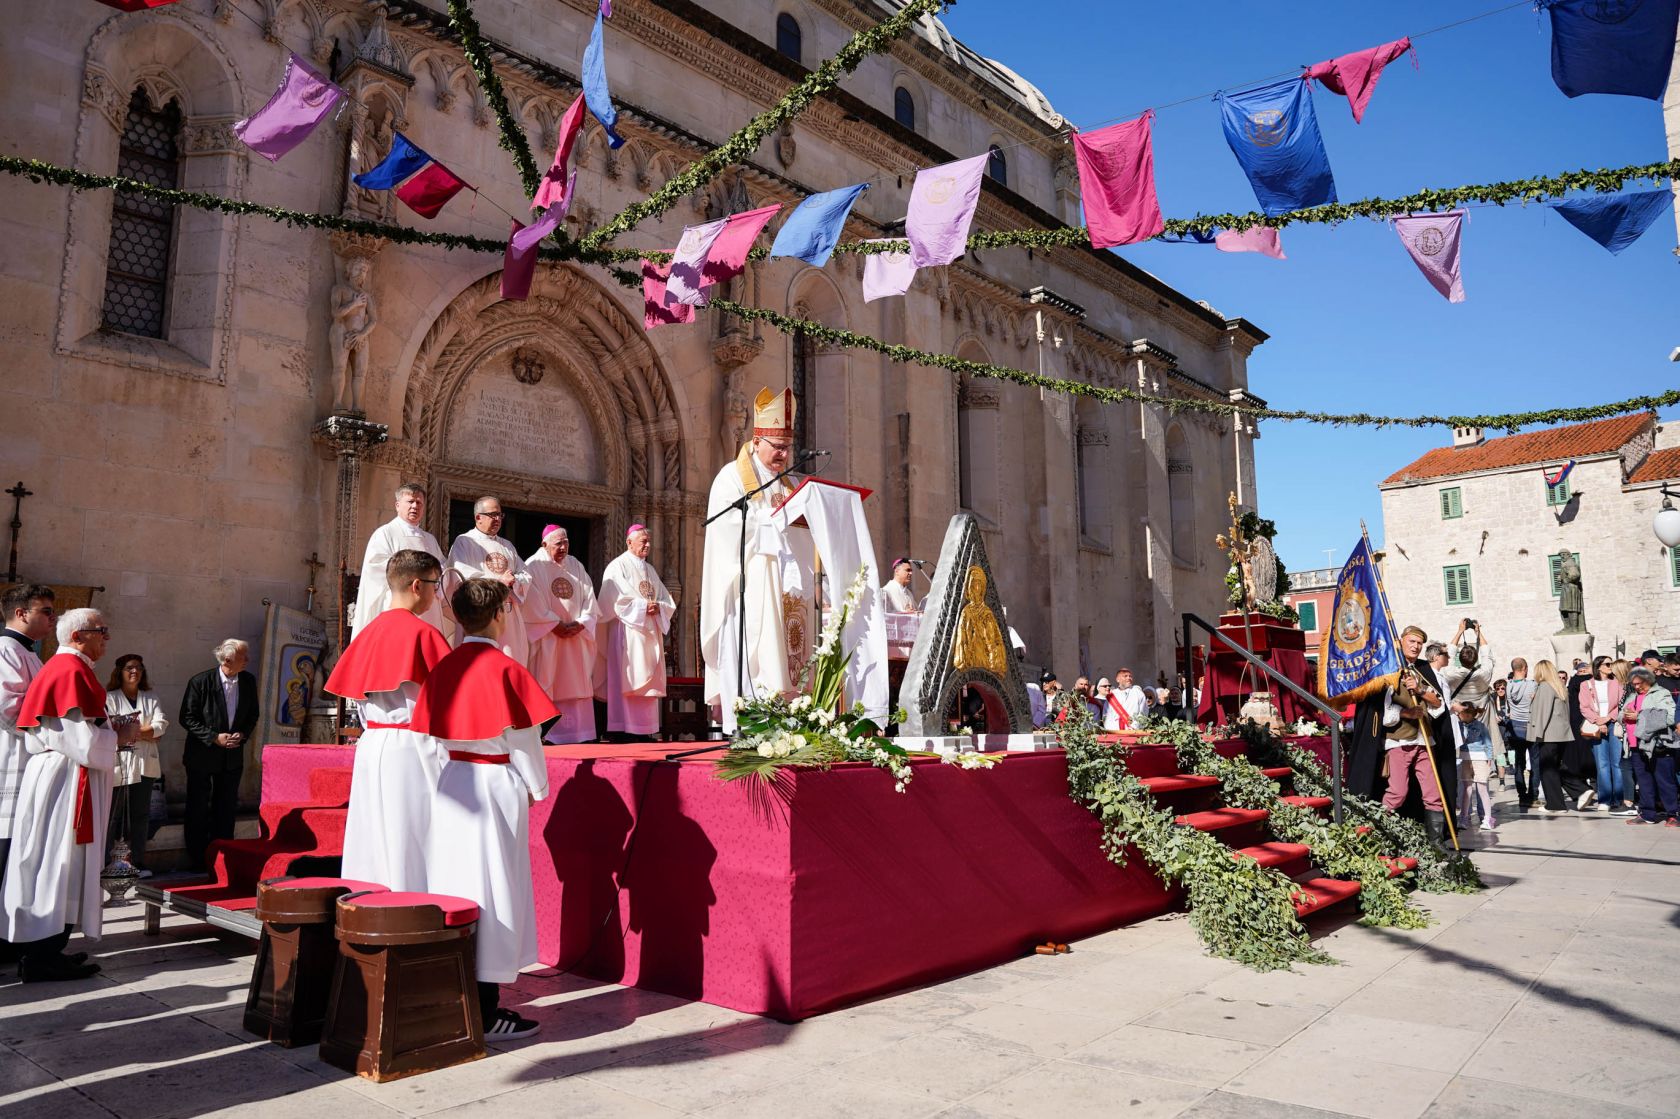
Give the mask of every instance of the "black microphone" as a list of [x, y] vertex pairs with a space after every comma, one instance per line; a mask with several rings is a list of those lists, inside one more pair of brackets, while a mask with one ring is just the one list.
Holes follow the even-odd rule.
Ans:
[[806, 460], [817, 457], [832, 457], [833, 452], [827, 450], [815, 449], [810, 449], [803, 452], [802, 459]]

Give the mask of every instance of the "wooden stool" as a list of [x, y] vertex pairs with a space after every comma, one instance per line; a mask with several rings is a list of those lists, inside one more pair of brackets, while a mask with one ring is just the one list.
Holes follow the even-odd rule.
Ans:
[[284, 1047], [315, 1044], [320, 1038], [333, 980], [337, 951], [333, 933], [337, 899], [349, 893], [385, 892], [385, 886], [346, 879], [319, 877], [279, 877], [260, 882], [254, 914], [263, 923], [245, 1010], [244, 1029]]
[[476, 984], [475, 939], [478, 905], [468, 900], [443, 895], [389, 892], [347, 895], [338, 899], [336, 932], [339, 950], [319, 1053], [323, 1061], [379, 1083], [484, 1057], [483, 1027]]

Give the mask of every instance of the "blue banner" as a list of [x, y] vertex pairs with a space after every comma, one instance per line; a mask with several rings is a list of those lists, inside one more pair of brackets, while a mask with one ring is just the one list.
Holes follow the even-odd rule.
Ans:
[[790, 215], [777, 235], [770, 251], [770, 257], [795, 257], [819, 268], [825, 265], [841, 235], [845, 221], [857, 198], [868, 186], [867, 182], [807, 197]]
[[1680, 18], [1680, 0], [1554, 0], [1546, 5], [1552, 28], [1552, 74], [1557, 87], [1570, 98], [1590, 93], [1619, 94], [1661, 101], [1667, 84], [1675, 48], [1677, 22]]
[[1296, 76], [1246, 90], [1219, 95], [1225, 138], [1248, 178], [1264, 213], [1273, 216], [1294, 210], [1337, 201], [1335, 186], [1315, 114], [1309, 83]]
[[370, 190], [390, 189], [396, 186], [432, 162], [432, 157], [420, 149], [399, 132], [394, 132], [391, 147], [385, 159], [374, 168], [353, 176], [353, 181], [358, 185]]
[[1327, 642], [1320, 671], [1322, 689], [1329, 698], [1345, 696], [1383, 676], [1399, 671], [1402, 659], [1388, 606], [1368, 540], [1363, 535], [1338, 577]]
[[598, 12], [590, 39], [583, 57], [581, 81], [587, 106], [605, 130], [610, 148], [617, 149], [625, 142], [616, 131], [618, 114], [610, 96], [604, 62], [604, 36], [602, 14]]
[[1663, 214], [1671, 209], [1673, 196], [1669, 189], [1602, 196], [1588, 196], [1551, 204], [1553, 208], [1571, 224], [1612, 253], [1618, 254], [1634, 242]]

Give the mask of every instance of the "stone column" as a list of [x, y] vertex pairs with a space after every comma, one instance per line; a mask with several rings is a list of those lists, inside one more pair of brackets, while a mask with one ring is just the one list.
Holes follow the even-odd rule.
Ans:
[[[1175, 574], [1171, 550], [1171, 508], [1165, 449], [1165, 426], [1160, 405], [1140, 403], [1138, 407], [1138, 429], [1129, 481], [1143, 493], [1144, 503], [1139, 528], [1145, 579], [1138, 584], [1135, 637], [1130, 655], [1140, 673], [1171, 662], [1177, 628]], [[1162, 371], [1177, 363], [1173, 354], [1141, 338], [1131, 345], [1136, 388], [1151, 395], [1161, 395], [1163, 385]]]
[[[362, 462], [368, 453], [388, 438], [388, 426], [350, 415], [334, 414], [317, 423], [311, 432], [316, 444], [332, 448], [337, 460], [333, 548], [329, 556], [329, 571], [358, 570], [360, 559], [358, 521], [359, 484]], [[329, 619], [342, 617], [342, 579], [335, 578], [329, 583], [330, 593], [326, 596]], [[329, 627], [329, 633], [336, 637], [336, 627]]]

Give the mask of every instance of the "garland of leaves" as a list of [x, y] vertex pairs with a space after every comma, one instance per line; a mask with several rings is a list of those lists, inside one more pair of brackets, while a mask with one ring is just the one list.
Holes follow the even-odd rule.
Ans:
[[500, 134], [499, 145], [510, 154], [520, 177], [526, 198], [533, 198], [539, 189], [541, 174], [537, 167], [522, 130], [512, 116], [500, 79], [494, 70], [478, 24], [467, 0], [447, 0], [447, 10], [449, 26], [458, 39], [488, 104], [497, 120]]
[[1137, 848], [1158, 875], [1185, 888], [1191, 923], [1209, 952], [1260, 970], [1287, 968], [1297, 962], [1330, 962], [1329, 956], [1313, 946], [1295, 911], [1296, 884], [1276, 870], [1250, 859], [1234, 858], [1231, 849], [1209, 833], [1177, 824], [1173, 813], [1158, 806], [1143, 782], [1129, 771], [1124, 750], [1099, 743], [1091, 717], [1082, 704], [1063, 704], [1067, 717], [1054, 724], [1059, 743], [1066, 750], [1070, 796], [1094, 814], [1102, 825], [1102, 851], [1111, 862], [1124, 866], [1129, 846]]
[[1217, 777], [1225, 803], [1234, 807], [1267, 810], [1269, 829], [1284, 841], [1307, 845], [1315, 863], [1328, 877], [1358, 880], [1361, 888], [1359, 898], [1364, 924], [1412, 929], [1428, 926], [1429, 914], [1411, 904], [1383, 856], [1383, 849], [1374, 831], [1361, 832], [1355, 824], [1329, 821], [1312, 809], [1281, 800], [1277, 785], [1245, 757], [1227, 758], [1208, 743], [1193, 723], [1176, 721], [1150, 725], [1143, 741], [1173, 746], [1181, 771]]
[[697, 192], [725, 167], [748, 160], [771, 132], [804, 111], [817, 97], [837, 86], [840, 79], [853, 71], [864, 59], [885, 49], [923, 15], [937, 15], [954, 0], [910, 0], [897, 13], [881, 23], [857, 33], [844, 47], [793, 87], [778, 103], [761, 113], [721, 145], [697, 159], [642, 201], [632, 204], [615, 217], [582, 239], [585, 248], [600, 248], [647, 218], [662, 214], [684, 196]]
[[[1390, 811], [1380, 803], [1344, 790], [1343, 807], [1348, 820], [1367, 826], [1380, 847], [1417, 860], [1415, 875], [1418, 888], [1429, 893], [1473, 893], [1486, 887], [1470, 858], [1462, 852], [1444, 852], [1431, 838], [1423, 824]], [[1238, 732], [1248, 745], [1250, 753], [1264, 765], [1289, 765], [1297, 791], [1310, 796], [1330, 796], [1330, 778], [1316, 758], [1305, 750], [1278, 738], [1267, 728], [1250, 722], [1239, 724]]]

